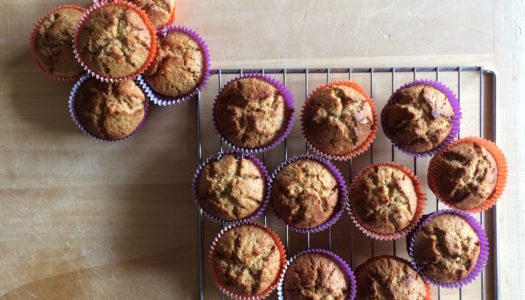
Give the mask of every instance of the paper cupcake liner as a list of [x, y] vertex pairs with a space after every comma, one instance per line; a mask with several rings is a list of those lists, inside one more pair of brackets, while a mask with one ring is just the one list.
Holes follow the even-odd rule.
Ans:
[[[122, 0], [107, 0], [103, 1], [99, 1], [86, 10], [77, 24], [74, 33], [74, 44], [73, 48], [75, 56], [87, 73], [101, 81], [114, 83], [115, 82], [126, 80], [133, 80], [147, 69], [155, 57], [157, 49], [156, 32], [146, 13], [135, 5], [129, 2]], [[100, 9], [106, 6], [111, 6], [123, 6], [132, 10], [139, 14], [139, 15], [144, 22], [151, 36], [151, 49], [148, 57], [141, 68], [132, 74], [121, 77], [109, 77], [99, 74], [84, 63], [80, 54], [80, 49], [79, 40], [80, 30], [90, 15]]]
[[[391, 141], [394, 146], [401, 151], [411, 156], [418, 157], [429, 157], [441, 151], [457, 137], [460, 129], [460, 121], [462, 116], [460, 104], [455, 94], [451, 89], [441, 82], [427, 79], [421, 79], [412, 82], [406, 83], [395, 91], [390, 97], [381, 113], [381, 123], [385, 134]], [[420, 153], [406, 150], [392, 141], [391, 137], [389, 137], [384, 128], [386, 128], [385, 113], [385, 108], [394, 103], [394, 95], [403, 89], [419, 84], [428, 85], [433, 87], [444, 93], [452, 107], [454, 115], [450, 121], [452, 127], [450, 132], [443, 142], [433, 149]]]
[[79, 6], [73, 5], [61, 5], [56, 7], [50, 11], [40, 18], [34, 26], [31, 33], [30, 38], [30, 54], [36, 66], [46, 75], [55, 80], [62, 82], [72, 82], [77, 80], [81, 77], [84, 72], [83, 71], [76, 75], [71, 77], [67, 76], [59, 76], [54, 74], [49, 71], [41, 64], [35, 51], [35, 42], [36, 34], [38, 30], [44, 21], [51, 15], [62, 9], [70, 8], [71, 9], [75, 9], [81, 12], [85, 12], [85, 8]]
[[[392, 240], [396, 240], [401, 238], [410, 232], [417, 225], [420, 220], [424, 210], [426, 202], [426, 195], [417, 176], [409, 169], [395, 162], [383, 162], [372, 164], [362, 169], [354, 178], [349, 189], [349, 196], [348, 211], [353, 222], [364, 234], [373, 239], [385, 241]], [[415, 214], [408, 226], [401, 230], [393, 233], [387, 234], [375, 232], [372, 230], [368, 229], [358, 221], [357, 217], [354, 215], [352, 205], [352, 196], [353, 192], [357, 187], [356, 185], [360, 177], [367, 171], [377, 166], [389, 166], [400, 170], [408, 176], [409, 176], [414, 186], [417, 198], [417, 205]]]
[[210, 72], [210, 54], [206, 43], [198, 34], [191, 29], [186, 27], [174, 25], [170, 25], [157, 32], [157, 39], [163, 39], [169, 32], [181, 32], [189, 36], [196, 41], [199, 46], [202, 50], [204, 60], [203, 63], [203, 70], [201, 80], [192, 91], [184, 95], [176, 97], [169, 97], [155, 91], [146, 81], [143, 76], [139, 76], [137, 79], [138, 84], [143, 90], [149, 99], [154, 103], [161, 106], [164, 106], [181, 103], [194, 96], [206, 86]]
[[458, 209], [453, 202], [448, 201], [445, 195], [440, 195], [435, 176], [437, 167], [437, 163], [439, 159], [443, 154], [445, 152], [460, 143], [469, 142], [477, 144], [488, 150], [494, 158], [496, 162], [498, 171], [496, 185], [491, 195], [481, 204], [471, 209], [460, 209], [470, 213], [475, 213], [488, 210], [498, 201], [504, 190], [506, 184], [508, 173], [508, 168], [505, 156], [495, 143], [491, 141], [476, 137], [466, 137], [453, 142], [441, 152], [432, 158], [430, 161], [428, 169], [428, 176], [427, 178], [429, 187], [439, 200], [451, 208]]
[[[346, 160], [351, 159], [365, 152], [373, 142], [376, 137], [378, 125], [378, 118], [375, 105], [372, 99], [364, 89], [356, 82], [345, 80], [339, 80], [323, 84], [311, 92], [307, 98], [301, 110], [301, 128], [302, 134], [309, 148], [313, 150], [318, 155], [331, 160], [345, 161]], [[332, 155], [323, 152], [312, 144], [305, 133], [304, 123], [305, 125], [304, 114], [304, 109], [311, 100], [312, 96], [317, 93], [322, 89], [334, 85], [342, 85], [350, 87], [362, 94], [368, 103], [370, 105], [373, 117], [373, 124], [371, 130], [371, 132], [365, 141], [358, 147], [354, 150], [344, 155]]]
[[[388, 255], [381, 255], [379, 256], [371, 257], [357, 268], [355, 271], [355, 277], [359, 279], [359, 275], [366, 267], [366, 266], [373, 262], [374, 260], [379, 259], [390, 258], [395, 259], [413, 268], [412, 264], [409, 261], [399, 257]], [[425, 285], [426, 291], [426, 295], [425, 300], [430, 300], [432, 299], [432, 295], [431, 288], [428, 281], [426, 279], [422, 274], [415, 269], [415, 270], [422, 278]]]
[[[468, 284], [475, 280], [484, 268], [488, 260], [489, 252], [489, 242], [484, 230], [480, 224], [469, 214], [460, 210], [454, 209], [448, 209], [446, 210], [439, 210], [433, 213], [423, 216], [422, 220], [418, 226], [413, 231], [409, 233], [406, 240], [408, 253], [411, 258], [412, 266], [429, 282], [434, 285], [446, 288], [457, 288]], [[428, 277], [424, 272], [424, 266], [417, 264], [413, 257], [415, 238], [418, 233], [429, 220], [439, 215], [448, 213], [449, 214], [455, 214], [466, 220], [476, 233], [480, 241], [480, 252], [476, 264], [471, 272], [463, 279], [449, 283], [438, 282]]]
[[[326, 255], [333, 260], [343, 269], [343, 273], [346, 275], [347, 281], [349, 285], [349, 292], [347, 296], [346, 300], [351, 300], [355, 299], [356, 293], [356, 280], [354, 274], [346, 262], [340, 257], [334, 253], [330, 251], [323, 249], [313, 249], [309, 250], [306, 250], [299, 253], [287, 261], [287, 268], [300, 256], [313, 253], [318, 254]], [[278, 297], [279, 300], [286, 300], [283, 289], [284, 281], [286, 280], [282, 280], [279, 285], [277, 289]]]
[[[281, 82], [269, 76], [262, 74], [245, 74], [234, 78], [227, 83], [220, 91], [215, 100], [213, 105], [212, 118], [214, 126], [220, 136], [222, 141], [229, 147], [237, 151], [252, 153], [265, 152], [271, 150], [284, 141], [284, 140], [290, 132], [292, 128], [294, 120], [294, 114], [295, 108], [293, 95]], [[285, 126], [277, 138], [266, 146], [251, 148], [240, 147], [232, 143], [225, 138], [219, 129], [215, 113], [219, 95], [223, 92], [225, 88], [234, 82], [244, 78], [255, 78], [263, 80], [277, 88], [284, 98], [284, 102], [289, 115], [288, 119]]]
[[[192, 192], [193, 198], [198, 208], [202, 210], [203, 214], [214, 222], [225, 225], [233, 225], [241, 223], [251, 222], [262, 215], [267, 207], [269, 190], [270, 190], [270, 179], [266, 168], [258, 159], [251, 155], [233, 151], [219, 153], [217, 157], [212, 156], [205, 160], [197, 169], [194, 175], [192, 183]], [[204, 167], [210, 163], [218, 161], [222, 156], [232, 154], [239, 158], [246, 158], [253, 162], [261, 172], [266, 181], [263, 201], [260, 207], [252, 214], [244, 218], [237, 220], [225, 220], [220, 218], [209, 212], [201, 205], [198, 193], [198, 183], [200, 174]]]
[[[283, 244], [276, 233], [268, 227], [258, 223], [245, 222], [240, 224], [229, 225], [221, 230], [212, 243], [212, 245], [209, 254], [209, 263], [213, 280], [220, 291], [226, 296], [240, 300], [259, 300], [264, 299], [270, 295], [277, 287], [283, 279], [287, 268], [286, 259], [286, 255]], [[274, 240], [279, 250], [281, 257], [281, 269], [274, 283], [269, 287], [260, 295], [249, 296], [237, 293], [237, 292], [229, 290], [222, 285], [214, 266], [215, 254], [215, 248], [217, 243], [226, 232], [238, 226], [256, 226], [266, 231]]]
[[331, 174], [335, 177], [339, 189], [338, 196], [338, 201], [331, 216], [326, 221], [321, 224], [311, 228], [301, 228], [289, 223], [281, 217], [280, 217], [271, 200], [271, 188], [269, 189], [268, 200], [275, 215], [286, 224], [287, 224], [292, 231], [303, 233], [311, 233], [320, 232], [325, 230], [337, 222], [341, 215], [346, 205], [348, 198], [348, 193], [345, 181], [343, 176], [336, 166], [329, 161], [321, 157], [310, 154], [305, 154], [303, 155], [295, 156], [282, 163], [274, 172], [271, 176], [271, 187], [277, 174], [281, 172], [283, 168], [292, 163], [301, 160], [312, 160], [317, 162], [326, 167]]
[[[172, 10], [169, 18], [164, 25], [165, 26], [171, 25], [173, 23], [175, 16], [175, 11], [176, 7], [174, 6], [173, 10]], [[95, 4], [99, 3], [99, 1], [97, 0], [93, 0], [94, 5]], [[108, 2], [113, 0], [107, 0]]]
[[146, 100], [144, 106], [145, 113], [143, 119], [132, 133], [122, 138], [118, 139], [113, 139], [101, 138], [94, 135], [88, 132], [81, 123], [78, 118], [75, 110], [75, 106], [76, 96], [79, 89], [87, 79], [91, 78], [90, 74], [85, 74], [75, 83], [70, 94], [68, 103], [70, 115], [75, 124], [80, 128], [82, 132], [91, 137], [100, 141], [111, 142], [115, 142], [124, 140], [130, 137], [136, 133], [143, 125], [146, 119], [148, 111], [148, 101]]

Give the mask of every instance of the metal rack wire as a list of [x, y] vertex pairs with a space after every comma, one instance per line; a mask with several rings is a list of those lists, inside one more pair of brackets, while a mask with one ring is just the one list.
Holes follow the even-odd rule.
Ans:
[[[239, 75], [245, 73], [260, 73], [275, 76], [283, 82], [286, 87], [290, 75], [297, 76], [304, 75], [304, 98], [310, 93], [310, 78], [311, 74], [324, 75], [327, 83], [337, 74], [353, 81], [355, 75], [369, 75], [369, 94], [374, 100], [374, 81], [378, 74], [391, 74], [391, 92], [398, 88], [395, 79], [403, 73], [405, 77], [411, 74], [411, 80], [416, 80], [419, 74], [432, 75], [433, 79], [440, 80], [440, 76], [444, 74], [450, 75], [457, 74], [457, 93], [460, 104], [462, 99], [462, 85], [467, 73], [470, 80], [479, 76], [478, 90], [479, 106], [479, 136], [496, 141], [496, 73], [486, 68], [478, 66], [445, 66], [441, 67], [396, 67], [348, 68], [301, 68], [257, 69], [216, 69], [211, 71], [211, 78], [215, 77], [218, 83], [216, 93], [221, 89], [224, 82], [223, 75]], [[480, 293], [481, 300], [485, 299], [486, 284], [491, 286], [494, 299], [498, 299], [499, 293], [498, 270], [497, 235], [497, 211], [496, 206], [485, 214], [491, 214], [492, 224], [484, 224], [485, 218], [483, 213], [478, 214], [480, 223], [486, 227], [491, 227], [493, 234], [489, 236], [492, 260], [491, 277], [494, 279], [489, 282], [485, 277], [485, 270], [481, 276]], [[197, 223], [198, 229], [198, 299], [205, 299], [204, 268], [206, 261], [207, 249], [203, 239], [203, 224], [202, 211], [199, 211]], [[195, 99], [197, 130], [197, 162], [201, 164], [202, 158], [201, 101], [202, 95], [200, 91]], [[350, 268], [355, 269], [353, 261], [355, 247], [354, 240], [354, 230], [350, 229], [348, 240], [351, 258], [349, 262]], [[286, 226], [284, 235], [286, 250], [290, 248], [290, 235], [288, 226]], [[289, 140], [285, 138], [282, 156], [284, 160], [288, 159]], [[352, 160], [347, 162], [349, 181], [353, 177], [355, 169]], [[328, 232], [327, 248], [332, 250], [332, 228]], [[370, 239], [370, 255], [374, 257], [376, 248], [374, 240]], [[374, 163], [373, 143], [369, 152], [369, 163]], [[396, 161], [396, 150], [391, 146], [390, 160]], [[490, 123], [491, 136], [486, 135], [485, 128], [488, 119]], [[442, 291], [438, 288], [433, 296], [437, 299], [442, 299]], [[419, 159], [413, 158], [412, 162], [414, 171], [416, 174]], [[392, 241], [392, 254], [397, 255], [396, 241]], [[428, 199], [435, 199], [435, 210], [439, 209], [439, 204], [435, 196]], [[463, 299], [463, 291], [459, 289], [457, 295], [459, 299]], [[306, 247], [310, 249], [310, 233], [307, 237]], [[485, 111], [487, 107], [492, 111], [492, 115], [488, 116]], [[267, 220], [266, 213], [262, 220], [266, 226]], [[262, 157], [263, 163], [267, 163], [264, 153]], [[222, 153], [223, 147], [222, 142], [218, 147]], [[491, 88], [489, 93], [484, 92], [486, 88]], [[462, 110], [465, 111], [466, 107], [462, 104]], [[484, 82], [490, 82], [490, 87]], [[305, 146], [306, 153], [309, 147]], [[207, 89], [215, 89], [208, 86]]]

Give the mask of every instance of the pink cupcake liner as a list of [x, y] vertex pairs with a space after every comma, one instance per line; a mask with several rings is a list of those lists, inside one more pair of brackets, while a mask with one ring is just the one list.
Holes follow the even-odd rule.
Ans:
[[[412, 265], [426, 280], [434, 285], [446, 288], [458, 288], [468, 284], [475, 280], [477, 277], [483, 270], [488, 260], [489, 254], [489, 248], [490, 250], [488, 239], [482, 226], [469, 214], [457, 209], [448, 209], [446, 210], [439, 210], [433, 213], [423, 216], [423, 218], [419, 225], [408, 235], [406, 240], [408, 253], [411, 258]], [[480, 241], [480, 252], [475, 266], [471, 272], [463, 279], [449, 283], [444, 283], [436, 281], [428, 277], [424, 272], [424, 266], [417, 264], [413, 257], [415, 238], [417, 234], [430, 219], [439, 215], [448, 213], [449, 214], [456, 214], [466, 220], [476, 233]]]
[[[294, 120], [294, 114], [295, 108], [293, 94], [281, 82], [269, 76], [262, 74], [244, 74], [230, 80], [220, 91], [215, 100], [213, 105], [212, 116], [213, 123], [223, 142], [229, 147], [237, 151], [252, 153], [265, 152], [271, 150], [284, 141], [290, 132], [292, 128]], [[244, 78], [255, 78], [263, 80], [277, 88], [283, 96], [286, 108], [289, 114], [289, 117], [284, 128], [279, 136], [271, 143], [265, 146], [253, 148], [247, 148], [236, 146], [224, 137], [219, 129], [215, 113], [218, 99], [219, 96], [227, 86], [236, 81]]]
[[311, 228], [303, 228], [297, 227], [292, 224], [290, 224], [280, 217], [271, 202], [271, 188], [268, 190], [268, 201], [275, 215], [286, 224], [287, 224], [292, 231], [303, 233], [314, 233], [323, 231], [335, 224], [340, 217], [347, 204], [348, 197], [348, 193], [345, 181], [343, 176], [336, 166], [331, 163], [330, 161], [318, 156], [310, 154], [305, 154], [303, 155], [295, 156], [282, 163], [274, 172], [271, 176], [271, 186], [273, 183], [278, 173], [281, 172], [284, 167], [299, 160], [312, 160], [318, 162], [328, 169], [331, 174], [335, 177], [339, 189], [338, 198], [338, 202], [331, 216], [323, 223]]
[[100, 141], [111, 142], [123, 141], [123, 140], [127, 139], [136, 133], [143, 125], [146, 119], [148, 111], [148, 101], [145, 101], [145, 112], [143, 120], [139, 124], [135, 130], [130, 134], [122, 138], [118, 139], [105, 139], [95, 136], [87, 131], [84, 127], [80, 122], [77, 116], [75, 111], [74, 106], [76, 100], [76, 96], [79, 89], [87, 79], [91, 78], [90, 74], [85, 74], [75, 83], [71, 91], [68, 102], [70, 115], [75, 124], [80, 128], [82, 132], [91, 137]]
[[[268, 201], [268, 197], [270, 188], [270, 178], [265, 167], [258, 159], [251, 155], [240, 152], [232, 151], [219, 153], [216, 157], [212, 156], [206, 159], [197, 169], [193, 177], [192, 186], [192, 196], [198, 208], [202, 210], [203, 214], [214, 222], [225, 225], [235, 225], [241, 223], [251, 222], [262, 215], [266, 209]], [[198, 182], [200, 174], [204, 167], [210, 163], [218, 161], [222, 156], [232, 154], [239, 158], [246, 158], [253, 162], [261, 172], [266, 181], [265, 188], [265, 197], [260, 207], [252, 214], [244, 218], [237, 220], [224, 220], [207, 211], [200, 203], [200, 198], [198, 194]]]
[[143, 90], [149, 99], [154, 103], [160, 106], [164, 106], [182, 103], [194, 96], [200, 91], [202, 91], [206, 85], [209, 77], [211, 67], [210, 66], [210, 56], [208, 47], [204, 40], [194, 31], [191, 29], [183, 26], [173, 25], [169, 25], [160, 30], [157, 31], [157, 39], [159, 40], [165, 38], [169, 32], [181, 32], [189, 36], [196, 41], [199, 46], [202, 50], [204, 60], [202, 77], [200, 81], [194, 89], [187, 94], [176, 97], [169, 97], [157, 92], [144, 80], [143, 76], [139, 76], [137, 79], [138, 84]]
[[422, 84], [432, 86], [445, 94], [451, 105], [454, 113], [454, 115], [450, 121], [452, 127], [450, 133], [440, 145], [428, 151], [419, 153], [410, 151], [403, 149], [398, 145], [392, 141], [391, 141], [394, 146], [401, 151], [411, 156], [418, 157], [426, 157], [431, 156], [441, 151], [457, 137], [460, 129], [460, 121], [462, 116], [460, 104], [455, 94], [451, 89], [441, 82], [427, 79], [421, 79], [405, 84], [397, 89], [394, 94], [391, 95], [381, 113], [381, 123], [386, 136], [389, 138], [384, 129], [386, 127], [385, 118], [385, 107], [395, 103], [394, 96], [396, 94], [401, 90], [412, 86]]
[[[351, 269], [345, 261], [340, 257], [334, 253], [330, 251], [323, 249], [312, 249], [310, 250], [305, 250], [299, 253], [287, 261], [287, 268], [300, 256], [313, 253], [325, 255], [333, 260], [342, 268], [350, 287], [350, 290], [347, 296], [346, 300], [351, 300], [355, 299], [356, 293], [356, 281], [355, 276]], [[283, 289], [284, 283], [285, 280], [282, 280], [279, 285], [277, 289], [278, 296], [279, 300], [286, 300]]]

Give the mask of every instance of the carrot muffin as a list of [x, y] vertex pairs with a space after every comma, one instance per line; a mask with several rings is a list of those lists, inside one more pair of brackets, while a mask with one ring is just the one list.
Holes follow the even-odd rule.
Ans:
[[175, 8], [175, 0], [127, 0], [132, 3], [133, 3], [146, 12], [152, 24], [156, 29], [160, 29], [164, 26], [172, 22], [174, 16]]

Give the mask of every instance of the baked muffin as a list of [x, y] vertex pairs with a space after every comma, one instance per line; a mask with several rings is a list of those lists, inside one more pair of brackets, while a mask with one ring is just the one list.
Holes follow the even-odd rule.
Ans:
[[443, 213], [433, 217], [425, 223], [421, 230], [415, 233], [413, 247], [413, 253], [412, 257], [416, 264], [422, 268], [422, 272], [429, 278], [440, 283], [450, 283], [466, 278], [476, 265], [481, 250], [480, 240], [477, 234], [470, 224], [462, 216], [451, 213]]
[[133, 3], [146, 12], [152, 24], [156, 29], [160, 29], [164, 26], [169, 24], [173, 21], [175, 9], [175, 0], [127, 0], [132, 3]]
[[198, 199], [198, 204], [207, 212], [218, 219], [230, 221], [243, 219], [252, 215], [261, 208], [264, 202], [266, 193], [266, 184], [267, 180], [260, 164], [252, 157], [240, 157], [235, 152], [220, 156], [218, 159], [213, 159], [206, 163], [203, 168], [198, 171], [196, 188]]
[[77, 6], [67, 5], [69, 6], [61, 6], [56, 8], [47, 14], [36, 24], [31, 36], [31, 52], [34, 62], [47, 74], [55, 79], [68, 80], [73, 80], [78, 78], [84, 70], [75, 57], [73, 50], [73, 34], [77, 23], [80, 19], [83, 13], [84, 9]]
[[424, 279], [411, 267], [410, 263], [400, 258], [389, 256], [380, 256], [371, 258], [356, 269], [357, 295], [356, 299], [363, 300], [419, 300], [430, 299], [431, 295], [429, 295], [430, 291]]
[[72, 98], [73, 100], [72, 105], [76, 119], [81, 127], [90, 134], [98, 138], [108, 140], [119, 140], [132, 134], [141, 124], [145, 118], [146, 110], [146, 99], [140, 88], [132, 80], [126, 80], [115, 83], [109, 83], [101, 82], [92, 77], [88, 77], [78, 88]]
[[363, 89], [355, 83], [341, 81], [322, 86], [313, 92], [306, 101], [303, 108], [302, 121], [303, 133], [309, 144], [315, 149], [327, 156], [351, 157], [368, 148], [375, 135], [377, 124], [373, 103]]
[[212, 246], [210, 258], [210, 262], [213, 274], [217, 284], [220, 288], [228, 292], [232, 292], [242, 297], [257, 296], [265, 296], [275, 288], [283, 270], [284, 254], [282, 247], [275, 234], [270, 234], [270, 230], [262, 225], [248, 224], [244, 224], [229, 229], [220, 236]]

